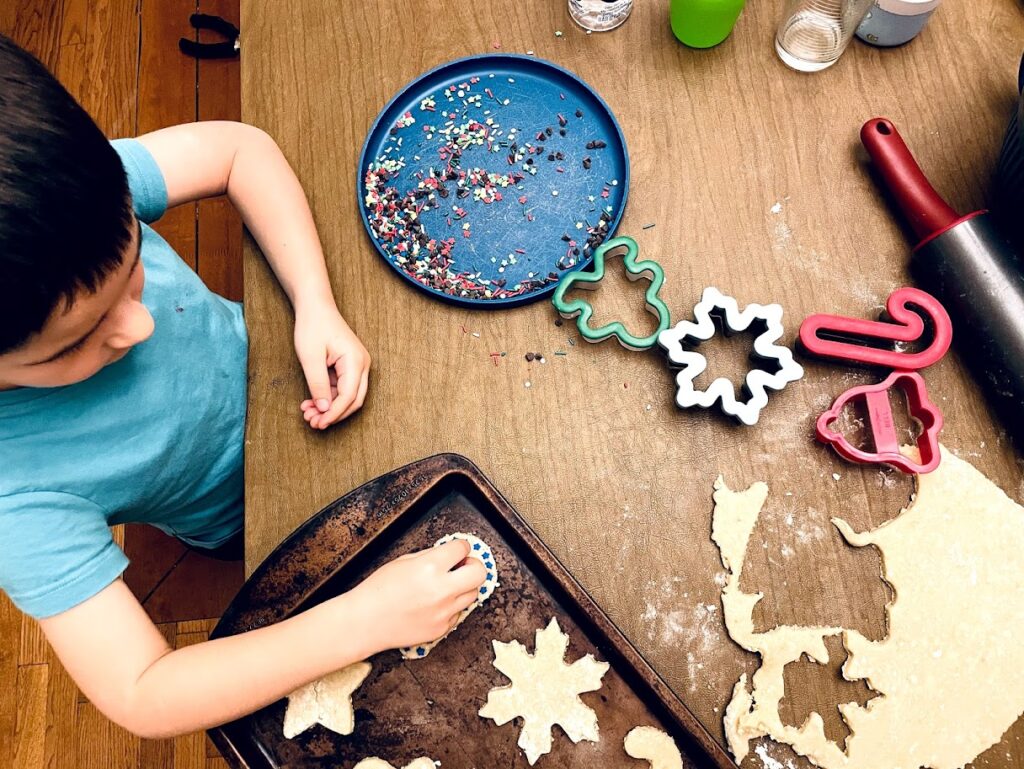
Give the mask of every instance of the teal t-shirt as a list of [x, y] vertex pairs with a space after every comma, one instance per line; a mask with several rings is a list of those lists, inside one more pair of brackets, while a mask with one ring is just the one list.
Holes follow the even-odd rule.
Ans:
[[[81, 383], [52, 389], [20, 388], [0, 392], [0, 586], [24, 613], [40, 618], [60, 613], [91, 597], [115, 580], [129, 563], [114, 541], [108, 526], [126, 522], [149, 523], [194, 545], [215, 548], [241, 529], [243, 510], [243, 437], [246, 402], [247, 335], [240, 305], [213, 294], [159, 234], [143, 223], [141, 249], [145, 278], [142, 300], [156, 321], [153, 335], [122, 358]], [[166, 208], [167, 194], [163, 176], [149, 152], [134, 139], [113, 142], [125, 167], [137, 217], [146, 224], [161, 218]]]

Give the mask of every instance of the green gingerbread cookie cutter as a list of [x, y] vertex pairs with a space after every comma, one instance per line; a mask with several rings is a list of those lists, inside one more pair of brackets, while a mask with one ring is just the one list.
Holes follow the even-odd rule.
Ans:
[[[577, 318], [577, 326], [582, 337], [588, 342], [595, 343], [614, 337], [625, 347], [632, 350], [645, 350], [654, 346], [660, 333], [670, 326], [670, 311], [658, 295], [664, 282], [664, 273], [661, 265], [652, 260], [638, 260], [639, 249], [635, 240], [625, 235], [609, 240], [595, 250], [591, 270], [578, 270], [567, 273], [561, 280], [554, 293], [552, 303], [561, 316], [566, 319]], [[608, 253], [624, 247], [623, 262], [629, 280], [634, 281], [644, 277], [650, 280], [645, 296], [647, 310], [658, 319], [658, 327], [653, 333], [645, 337], [638, 337], [628, 332], [622, 322], [614, 321], [597, 328], [591, 328], [589, 322], [593, 314], [591, 302], [581, 299], [566, 301], [565, 294], [574, 288], [592, 290], [596, 289], [605, 276], [605, 258]]]

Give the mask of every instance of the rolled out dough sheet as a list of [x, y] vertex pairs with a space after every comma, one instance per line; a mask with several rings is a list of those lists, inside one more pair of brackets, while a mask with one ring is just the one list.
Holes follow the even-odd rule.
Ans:
[[[888, 636], [872, 642], [854, 630], [835, 627], [779, 626], [762, 633], [755, 632], [752, 614], [763, 594], [744, 594], [739, 587], [747, 545], [769, 490], [763, 482], [740, 492], [729, 490], [721, 476], [715, 484], [712, 536], [729, 575], [721, 596], [728, 634], [741, 646], [761, 656], [761, 667], [753, 674], [750, 691], [745, 673], [737, 683], [723, 720], [729, 745], [738, 761], [748, 754], [748, 741], [765, 735], [788, 745], [825, 769], [953, 769], [963, 766], [998, 741], [1024, 710], [1024, 510], [974, 467], [943, 449], [939, 469], [918, 478], [915, 499], [898, 517], [869, 532], [856, 533], [842, 520], [832, 519], [844, 538], [853, 546], [875, 545], [881, 552], [884, 579], [892, 586], [896, 598], [887, 608]], [[863, 679], [877, 695], [863, 707], [853, 702], [838, 707], [851, 732], [844, 748], [826, 738], [821, 717], [813, 712], [799, 728], [781, 723], [778, 705], [784, 694], [783, 667], [805, 655], [824, 664], [829, 660], [824, 639], [840, 633], [848, 655], [842, 673], [849, 681]]]

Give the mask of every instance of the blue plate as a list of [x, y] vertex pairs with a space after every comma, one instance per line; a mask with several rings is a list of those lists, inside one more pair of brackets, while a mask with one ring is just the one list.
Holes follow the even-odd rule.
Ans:
[[426, 73], [408, 85], [377, 115], [360, 155], [358, 194], [362, 219], [378, 251], [399, 275], [435, 297], [462, 305], [499, 308], [528, 303], [550, 294], [565, 271], [590, 264], [593, 250], [615, 232], [625, 207], [629, 183], [629, 163], [624, 137], [609, 107], [587, 84], [563, 68], [529, 55], [485, 54], [452, 61]]

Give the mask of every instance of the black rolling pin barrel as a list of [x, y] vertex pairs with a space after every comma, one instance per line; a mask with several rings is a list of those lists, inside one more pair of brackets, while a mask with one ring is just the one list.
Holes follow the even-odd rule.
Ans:
[[996, 230], [987, 211], [978, 211], [960, 217], [933, 189], [890, 120], [874, 118], [861, 127], [861, 139], [893, 198], [919, 239], [911, 260], [911, 271], [916, 282], [943, 302], [953, 321], [954, 342], [961, 357], [986, 394], [1004, 428], [1015, 440], [1018, 450], [1024, 450], [1024, 265], [1006, 238]]

